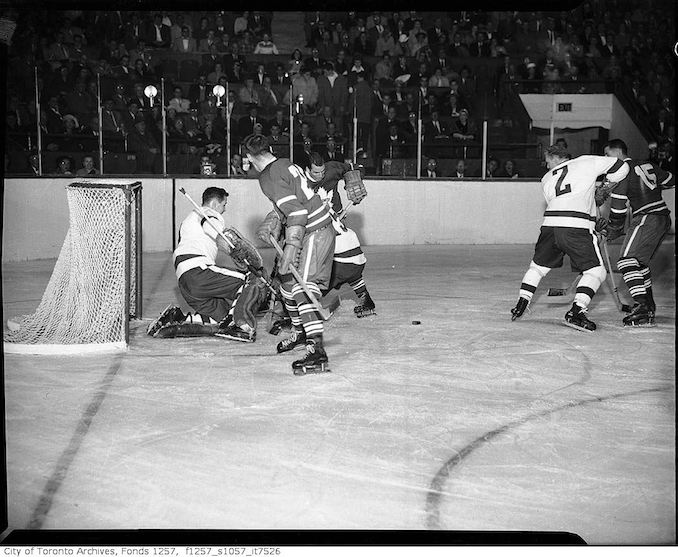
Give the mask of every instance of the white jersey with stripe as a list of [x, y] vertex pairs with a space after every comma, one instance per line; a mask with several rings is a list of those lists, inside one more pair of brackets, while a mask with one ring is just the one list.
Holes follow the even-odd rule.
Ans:
[[[173, 254], [177, 279], [188, 270], [196, 268], [211, 268], [218, 272], [239, 278], [245, 278], [242, 273], [216, 266], [215, 261], [218, 251], [218, 247], [216, 242], [217, 232], [203, 217], [194, 210], [181, 223], [179, 231], [179, 242]], [[223, 230], [225, 226], [224, 217], [212, 208], [203, 206], [202, 210], [218, 230]]]
[[627, 164], [617, 158], [592, 155], [584, 155], [571, 160], [564, 161], [548, 171], [541, 180], [544, 195], [547, 205], [544, 215], [543, 226], [556, 227], [594, 229], [596, 218], [596, 208], [594, 195], [597, 176], [604, 175], [606, 179], [612, 182], [618, 182], [628, 175], [629, 168]]

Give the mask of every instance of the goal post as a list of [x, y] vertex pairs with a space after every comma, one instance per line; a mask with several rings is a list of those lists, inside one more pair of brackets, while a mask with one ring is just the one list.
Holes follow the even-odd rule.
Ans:
[[15, 318], [8, 324], [9, 330], [4, 335], [4, 352], [9, 353], [48, 354], [81, 354], [102, 351], [125, 350], [129, 342], [129, 320], [141, 318], [142, 302], [141, 182], [121, 182], [111, 180], [74, 182], [65, 187], [69, 211], [69, 227], [50, 279], [35, 313]]

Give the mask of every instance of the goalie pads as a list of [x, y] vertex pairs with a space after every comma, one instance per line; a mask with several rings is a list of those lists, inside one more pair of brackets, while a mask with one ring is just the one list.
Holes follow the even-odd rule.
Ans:
[[230, 250], [230, 255], [240, 271], [244, 271], [251, 268], [260, 270], [263, 266], [263, 259], [253, 244], [242, 236], [235, 228], [229, 228], [224, 231], [224, 235], [232, 242], [233, 246]]
[[269, 236], [272, 235], [277, 241], [280, 237], [282, 227], [282, 223], [280, 217], [276, 211], [271, 211], [266, 216], [259, 226], [256, 234], [257, 238], [267, 245], [272, 246]]
[[367, 195], [367, 193], [361, 175], [360, 170], [349, 170], [343, 176], [345, 183], [345, 191], [346, 189], [348, 199], [356, 205], [360, 203]]
[[217, 324], [205, 324], [185, 322], [177, 324], [177, 323], [165, 325], [156, 332], [153, 336], [155, 338], [182, 338], [193, 337], [214, 336], [218, 329], [219, 325]]

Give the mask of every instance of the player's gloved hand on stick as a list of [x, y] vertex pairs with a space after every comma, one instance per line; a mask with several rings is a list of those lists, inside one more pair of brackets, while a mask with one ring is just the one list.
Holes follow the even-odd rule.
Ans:
[[280, 263], [280, 273], [285, 274], [289, 273], [292, 266], [297, 267], [299, 262], [299, 258], [302, 246], [302, 242], [305, 232], [305, 227], [300, 225], [295, 225], [291, 226], [287, 226], [286, 231], [285, 245], [282, 259]]
[[344, 174], [345, 188], [348, 199], [356, 205], [360, 203], [367, 195], [367, 193], [359, 170], [349, 170]]
[[607, 235], [608, 221], [606, 218], [602, 217], [598, 217], [596, 221], [595, 227], [595, 231], [600, 234], [605, 236]]
[[267, 245], [272, 245], [269, 236], [273, 236], [276, 240], [279, 238], [282, 227], [282, 223], [278, 214], [276, 211], [271, 211], [266, 216], [259, 226], [256, 234], [257, 238]]
[[595, 231], [605, 238], [609, 241], [611, 241], [623, 235], [624, 232], [623, 223], [620, 227], [617, 223], [612, 223], [603, 217], [597, 219], [595, 227]]
[[600, 185], [596, 186], [594, 194], [595, 202], [597, 206], [603, 205], [607, 200], [618, 183], [609, 181], [610, 180], [605, 179]]

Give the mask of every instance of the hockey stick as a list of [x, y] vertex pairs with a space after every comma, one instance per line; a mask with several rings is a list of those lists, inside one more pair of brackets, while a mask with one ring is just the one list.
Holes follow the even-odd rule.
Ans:
[[[229, 238], [213, 224], [204, 211], [192, 198], [185, 190], [182, 186], [179, 190], [193, 205], [198, 213], [213, 229], [217, 234], [227, 242], [231, 249], [235, 249], [235, 246]], [[267, 281], [263, 274], [262, 270], [255, 267], [245, 258], [243, 260], [249, 271], [259, 278], [268, 288], [272, 292], [275, 297], [277, 293], [269, 281]]]
[[[315, 296], [310, 290], [294, 265], [290, 265], [290, 271], [299, 285], [309, 298], [315, 308], [324, 320], [329, 320], [330, 314], [320, 303]], [[269, 235], [270, 241], [281, 259], [284, 258], [284, 253], [282, 248], [273, 235]]]
[[564, 296], [569, 294], [576, 286], [578, 282], [582, 275], [580, 272], [575, 278], [571, 284], [566, 288], [549, 288], [547, 292], [547, 296]]
[[603, 235], [599, 235], [599, 241], [602, 246], [602, 250], [606, 260], [608, 285], [612, 291], [612, 292], [617, 308], [620, 312], [629, 313], [631, 312], [631, 308], [628, 304], [624, 304], [621, 300], [617, 286], [612, 275], [612, 269], [611, 262], [607, 246], [607, 240]]
[[348, 203], [339, 214], [336, 215], [336, 219], [334, 220], [341, 221], [346, 215], [348, 210], [354, 203], [353, 201], [349, 201]]

